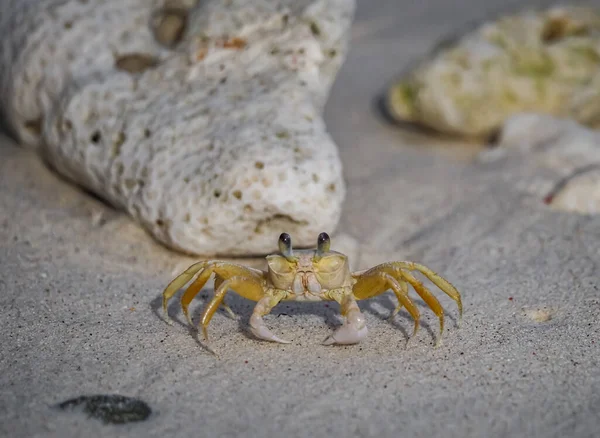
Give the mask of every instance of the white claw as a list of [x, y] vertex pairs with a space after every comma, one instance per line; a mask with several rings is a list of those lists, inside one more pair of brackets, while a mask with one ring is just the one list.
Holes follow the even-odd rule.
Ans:
[[341, 344], [339, 345], [357, 344], [367, 336], [368, 332], [364, 317], [357, 307], [355, 309], [351, 309], [348, 313], [346, 322], [324, 341], [323, 345]]
[[256, 315], [252, 315], [250, 319], [250, 330], [257, 338], [274, 342], [285, 344], [291, 343], [291, 341], [284, 340], [280, 338], [271, 332], [266, 326], [262, 318]]
[[368, 333], [366, 325], [359, 329], [350, 324], [344, 324], [339, 328], [323, 342], [323, 345], [327, 345], [338, 344], [343, 345], [354, 344], [358, 343], [366, 337]]

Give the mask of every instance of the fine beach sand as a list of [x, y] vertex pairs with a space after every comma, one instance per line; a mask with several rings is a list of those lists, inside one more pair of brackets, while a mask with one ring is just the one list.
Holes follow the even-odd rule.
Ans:
[[[209, 328], [212, 348], [220, 354], [220, 360], [206, 351], [186, 324], [176, 298], [169, 305], [174, 326], [164, 324], [160, 294], [171, 278], [196, 260], [164, 249], [124, 215], [62, 180], [33, 155], [4, 136], [0, 138], [0, 281], [2, 344], [0, 360], [0, 436], [21, 437], [129, 436], [226, 437], [332, 436], [337, 437], [469, 437], [593, 437], [600, 429], [600, 217], [552, 211], [541, 200], [517, 191], [513, 182], [529, 171], [527, 161], [510, 157], [492, 164], [476, 160], [482, 145], [428, 136], [389, 124], [377, 114], [375, 97], [396, 74], [427, 52], [442, 37], [517, 2], [461, 0], [421, 2], [375, 1], [358, 3], [350, 53], [336, 82], [324, 116], [341, 152], [348, 192], [338, 239], [332, 236], [332, 248], [351, 253], [355, 270], [390, 260], [412, 260], [425, 264], [449, 279], [463, 293], [464, 317], [458, 329], [456, 304], [434, 287], [447, 313], [442, 345], [434, 349], [439, 322], [412, 291], [422, 315], [421, 330], [406, 348], [413, 321], [402, 310], [391, 325], [386, 319], [395, 306], [391, 293], [361, 304], [371, 333], [359, 346], [326, 347], [319, 344], [340, 323], [337, 305], [294, 303], [278, 305], [265, 320], [274, 333], [294, 342], [286, 346], [253, 340], [246, 329], [253, 303], [231, 294], [230, 302], [239, 322], [218, 311]], [[55, 411], [52, 405], [80, 395], [114, 393], [140, 398], [154, 411], [144, 422], [107, 426], [84, 415]], [[196, 322], [208, 293], [202, 293], [190, 308]], [[262, 260], [241, 260], [248, 265], [262, 267]]]

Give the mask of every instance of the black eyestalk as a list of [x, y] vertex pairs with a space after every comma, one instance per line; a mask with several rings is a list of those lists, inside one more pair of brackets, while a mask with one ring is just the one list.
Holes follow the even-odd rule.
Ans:
[[330, 250], [330, 238], [328, 234], [324, 232], [323, 232], [319, 234], [317, 242], [317, 254], [318, 256], [322, 256], [322, 255]]
[[279, 249], [282, 254], [282, 255], [288, 259], [292, 258], [292, 242], [291, 237], [290, 235], [286, 233], [282, 233], [279, 238], [279, 242], [278, 243]]

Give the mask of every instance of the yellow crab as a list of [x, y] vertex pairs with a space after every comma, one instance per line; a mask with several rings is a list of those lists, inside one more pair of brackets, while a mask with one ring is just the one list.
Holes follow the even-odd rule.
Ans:
[[419, 311], [408, 294], [408, 285], [412, 286], [417, 293], [439, 318], [440, 332], [436, 344], [440, 341], [444, 326], [443, 308], [437, 299], [410, 271], [419, 271], [456, 302], [459, 310], [459, 322], [462, 317], [462, 303], [459, 291], [446, 280], [425, 266], [409, 261], [400, 261], [384, 263], [367, 270], [350, 273], [347, 255], [330, 250], [330, 239], [326, 232], [318, 235], [317, 250], [293, 250], [290, 236], [283, 232], [278, 239], [281, 253], [267, 256], [268, 270], [264, 271], [224, 261], [212, 260], [195, 263], [171, 282], [163, 292], [163, 308], [168, 322], [172, 324], [167, 312], [168, 300], [197, 274], [196, 278], [182, 295], [181, 305], [188, 322], [193, 325], [187, 307], [214, 273], [214, 296], [205, 308], [200, 321], [205, 339], [208, 340], [207, 328], [216, 310], [222, 305], [231, 316], [233, 311], [224, 303], [225, 294], [230, 289], [245, 298], [256, 302], [249, 324], [252, 332], [257, 338], [282, 343], [290, 343], [275, 335], [266, 326], [263, 319], [280, 301], [335, 301], [340, 304], [341, 313], [345, 318], [345, 323], [324, 341], [324, 345], [339, 344], [356, 344], [367, 336], [365, 319], [356, 302], [376, 296], [392, 289], [399, 303], [391, 314], [392, 319], [404, 305], [414, 320], [413, 337], [419, 328]]

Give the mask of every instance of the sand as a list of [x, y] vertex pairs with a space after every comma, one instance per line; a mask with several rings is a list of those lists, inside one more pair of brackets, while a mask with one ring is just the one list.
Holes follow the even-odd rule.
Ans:
[[[325, 115], [335, 141], [340, 145], [348, 191], [340, 232], [357, 240], [359, 252], [353, 251], [356, 268], [367, 268], [381, 261], [406, 259], [422, 262], [449, 278], [463, 294], [465, 313], [459, 329], [455, 303], [437, 291], [447, 315], [442, 345], [434, 349], [438, 321], [419, 299], [423, 327], [407, 347], [413, 321], [401, 310], [392, 325], [385, 320], [394, 306], [390, 293], [362, 304], [370, 331], [367, 341], [357, 346], [326, 347], [319, 344], [340, 322], [336, 305], [296, 303], [278, 305], [265, 321], [275, 333], [294, 342], [287, 346], [253, 340], [246, 329], [252, 303], [231, 294], [231, 305], [239, 322], [219, 311], [210, 325], [211, 344], [221, 358], [209, 354], [185, 324], [176, 299], [169, 308], [177, 323], [165, 325], [160, 309], [161, 293], [168, 280], [195, 260], [166, 250], [125, 216], [56, 176], [33, 154], [18, 147], [6, 135], [0, 142], [0, 281], [2, 345], [0, 360], [0, 435], [13, 437], [138, 436], [217, 437], [386, 436], [429, 437], [596, 437], [600, 426], [600, 288], [600, 216], [553, 211], [538, 198], [517, 190], [514, 181], [531, 172], [532, 163], [512, 157], [488, 163], [477, 158], [483, 146], [425, 135], [388, 124], [375, 110], [375, 96], [390, 79], [444, 35], [508, 3], [465, 0], [405, 3], [382, 0], [359, 3], [351, 51], [336, 83]], [[153, 409], [146, 421], [110, 426], [81, 414], [57, 411], [52, 405], [85, 394], [120, 394], [140, 398]], [[190, 307], [197, 322], [206, 292]], [[252, 266], [262, 266], [262, 260], [243, 260]]]

